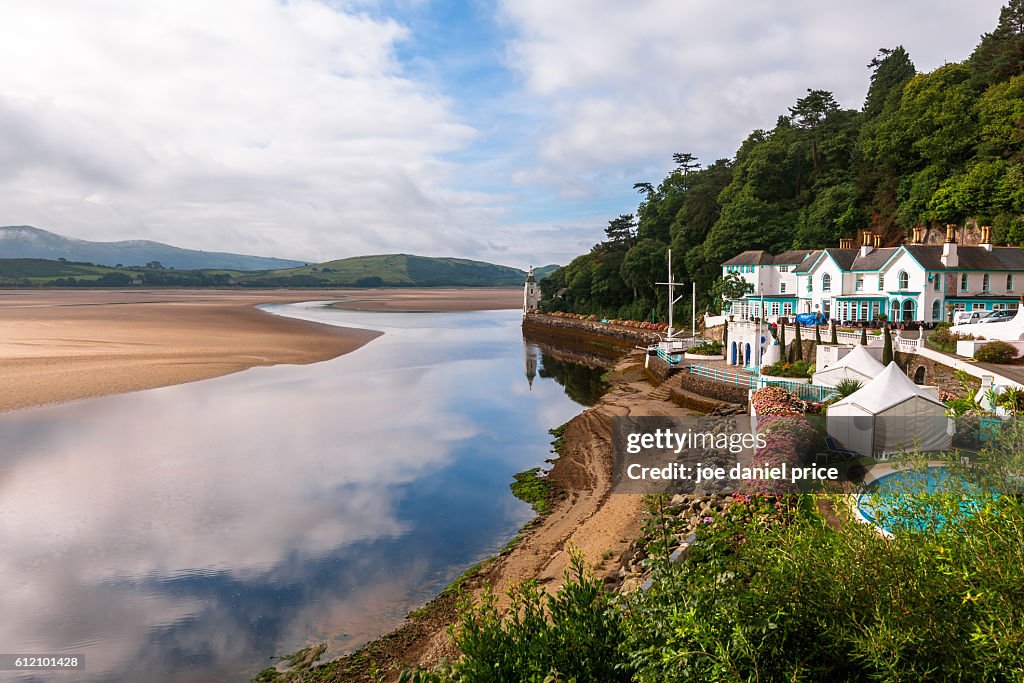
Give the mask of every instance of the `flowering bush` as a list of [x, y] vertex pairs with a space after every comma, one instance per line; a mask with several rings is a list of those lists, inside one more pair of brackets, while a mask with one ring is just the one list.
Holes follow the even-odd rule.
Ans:
[[1004, 341], [991, 341], [981, 346], [975, 353], [975, 357], [978, 361], [999, 364], [1012, 362], [1018, 355], [1016, 347]]
[[802, 416], [792, 415], [769, 415], [757, 418], [757, 431], [765, 436], [782, 432], [792, 436], [797, 440], [798, 450], [802, 452], [816, 445], [820, 437], [818, 429]]
[[751, 403], [759, 415], [801, 415], [805, 410], [805, 404], [793, 394], [778, 387], [768, 386], [755, 391], [752, 396]]

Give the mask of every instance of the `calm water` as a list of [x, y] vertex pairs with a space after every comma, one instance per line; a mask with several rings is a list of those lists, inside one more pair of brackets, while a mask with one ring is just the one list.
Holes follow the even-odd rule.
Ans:
[[580, 411], [561, 384], [580, 402], [592, 401], [600, 372], [549, 360], [522, 339], [517, 311], [434, 314], [349, 312], [302, 304], [273, 308], [281, 314], [385, 331], [385, 335], [352, 354], [314, 365], [260, 368], [208, 381], [0, 416], [0, 652], [84, 653], [87, 671], [31, 678], [0, 671], [2, 680], [149, 681], [246, 680], [276, 655], [322, 640], [338, 655], [397, 625], [407, 611], [424, 603], [466, 567], [502, 546], [530, 516], [529, 507], [512, 497], [507, 486], [514, 473], [542, 463], [549, 454], [549, 430]]

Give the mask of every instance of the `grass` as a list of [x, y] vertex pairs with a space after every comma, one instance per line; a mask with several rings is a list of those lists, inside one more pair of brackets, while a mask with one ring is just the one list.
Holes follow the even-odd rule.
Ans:
[[549, 507], [551, 491], [550, 485], [541, 471], [539, 466], [514, 475], [514, 480], [510, 485], [513, 494], [518, 498], [531, 505], [537, 513], [543, 515], [548, 511]]

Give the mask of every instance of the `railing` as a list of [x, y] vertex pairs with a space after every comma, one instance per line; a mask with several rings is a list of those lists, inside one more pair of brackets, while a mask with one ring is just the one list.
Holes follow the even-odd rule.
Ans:
[[744, 373], [736, 373], [695, 364], [689, 365], [689, 373], [719, 382], [744, 386], [748, 388], [759, 388], [759, 377]]
[[723, 383], [732, 384], [752, 389], [757, 389], [766, 386], [776, 386], [788, 391], [805, 401], [822, 402], [835, 393], [835, 388], [825, 386], [781, 380], [767, 380], [762, 376], [743, 373], [736, 373], [696, 364], [690, 364], [688, 369], [689, 373], [695, 375]]
[[762, 386], [774, 386], [782, 388], [799, 397], [802, 401], [821, 402], [827, 399], [835, 393], [835, 389], [830, 387], [805, 383], [773, 380], [769, 381], [762, 378]]
[[681, 355], [673, 355], [666, 353], [663, 349], [659, 348], [657, 350], [657, 356], [663, 360], [671, 365], [678, 365], [681, 359]]

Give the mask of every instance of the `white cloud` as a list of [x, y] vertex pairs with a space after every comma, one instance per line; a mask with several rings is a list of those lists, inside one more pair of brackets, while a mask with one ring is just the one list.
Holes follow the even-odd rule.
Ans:
[[407, 35], [399, 24], [358, 13], [360, 3], [276, 2], [272, 0], [184, 0], [138, 3], [133, 0], [17, 2], [0, 3], [0, 84], [0, 211], [3, 223], [29, 223], [91, 240], [147, 236], [197, 248], [221, 248], [296, 257], [332, 257], [395, 249], [424, 252], [471, 251], [476, 243], [469, 229], [487, 210], [488, 198], [446, 189], [452, 170], [440, 157], [471, 142], [475, 132], [456, 118], [443, 96], [403, 77], [394, 56], [394, 45]]
[[694, 151], [706, 162], [732, 155], [742, 139], [754, 128], [767, 128], [810, 87], [832, 90], [845, 107], [860, 108], [870, 75], [866, 65], [879, 48], [903, 44], [922, 71], [969, 56], [981, 33], [995, 27], [1001, 0], [890, 3], [880, 0], [846, 3], [782, 0], [753, 3], [724, 3], [711, 0], [644, 0], [627, 4], [610, 0], [503, 0], [501, 13], [517, 35], [508, 52], [509, 63], [523, 74], [528, 92], [548, 102], [551, 116], [537, 145], [547, 171], [533, 172], [547, 178], [566, 177], [571, 188], [580, 172], [594, 172], [595, 168], [657, 161], [652, 173], [665, 171], [673, 151]]

